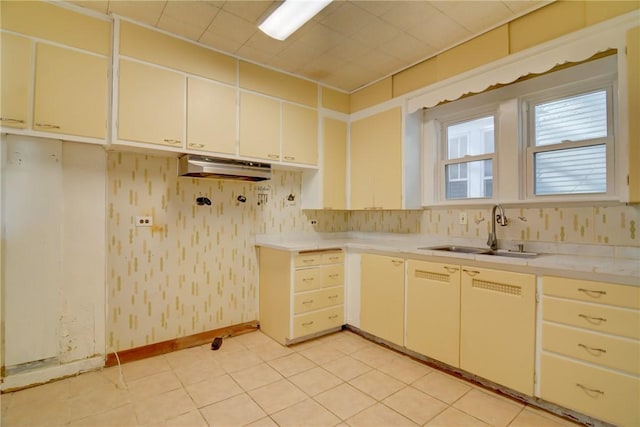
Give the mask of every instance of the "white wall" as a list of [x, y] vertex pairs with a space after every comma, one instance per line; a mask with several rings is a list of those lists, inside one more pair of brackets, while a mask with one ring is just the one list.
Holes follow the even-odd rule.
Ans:
[[2, 167], [2, 242], [2, 293], [4, 337], [3, 356], [5, 367], [10, 367], [44, 359], [51, 359], [55, 364], [90, 358], [105, 352], [105, 245], [106, 156], [103, 147], [91, 145], [12, 135], [2, 137], [3, 162]]

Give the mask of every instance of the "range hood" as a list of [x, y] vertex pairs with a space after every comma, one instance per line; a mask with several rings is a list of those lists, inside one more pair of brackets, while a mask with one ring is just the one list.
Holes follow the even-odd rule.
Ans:
[[196, 155], [183, 155], [178, 160], [178, 175], [186, 177], [218, 179], [252, 181], [258, 181], [269, 180], [271, 177], [271, 166], [268, 164], [249, 161], [244, 161], [229, 159], [223, 159], [206, 156]]

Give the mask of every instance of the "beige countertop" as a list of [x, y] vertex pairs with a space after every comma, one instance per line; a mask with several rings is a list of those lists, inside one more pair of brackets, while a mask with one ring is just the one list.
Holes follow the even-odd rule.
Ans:
[[[406, 234], [348, 232], [350, 233], [328, 233], [281, 235], [257, 235], [255, 245], [294, 252], [338, 248], [344, 248], [352, 252], [372, 252], [407, 258], [431, 260], [442, 262], [533, 273], [539, 275], [555, 275], [580, 279], [606, 281], [629, 285], [640, 286], [640, 248], [632, 247], [617, 247], [601, 245], [582, 245], [529, 242], [525, 244], [525, 251], [539, 253], [535, 258], [515, 258], [478, 254], [452, 253], [419, 248], [447, 245], [467, 246], [485, 248], [487, 244], [481, 240], [453, 238], [449, 240], [422, 235]], [[501, 248], [513, 248], [517, 242], [504, 242], [499, 242]]]

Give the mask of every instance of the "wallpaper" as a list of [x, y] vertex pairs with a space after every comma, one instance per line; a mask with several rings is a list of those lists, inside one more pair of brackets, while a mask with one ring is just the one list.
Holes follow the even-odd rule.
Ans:
[[[301, 172], [274, 170], [270, 181], [248, 182], [178, 178], [176, 172], [176, 159], [123, 152], [108, 152], [107, 232], [108, 242], [107, 277], [107, 352], [118, 351], [258, 319], [257, 256], [253, 243], [255, 234], [361, 231], [372, 232], [419, 233], [447, 237], [486, 237], [488, 233], [490, 210], [486, 208], [460, 209], [431, 209], [407, 211], [301, 211], [299, 202], [302, 180]], [[639, 246], [640, 207], [618, 206], [614, 207], [528, 208], [506, 209], [509, 225], [499, 229], [499, 238], [513, 240]], [[135, 216], [152, 216], [154, 224], [150, 227], [135, 227]], [[467, 212], [467, 225], [459, 225], [458, 220], [461, 211]], [[196, 202], [197, 197], [207, 197], [212, 204], [199, 206]], [[247, 199], [244, 203], [238, 200], [239, 195]]]
[[[257, 319], [257, 287], [258, 277], [256, 251], [253, 245], [254, 234], [325, 231], [346, 231], [346, 212], [300, 211], [301, 173], [274, 170], [271, 180], [260, 183], [179, 178], [176, 173], [176, 159], [121, 152], [109, 152], [108, 157], [107, 233], [108, 239], [107, 286], [107, 340], [108, 352], [137, 347]], [[153, 216], [153, 227], [135, 227], [135, 216]], [[207, 197], [212, 204], [199, 206], [196, 202], [197, 197]], [[247, 199], [244, 203], [237, 200], [240, 195]], [[310, 219], [316, 219], [317, 225], [311, 226]], [[294, 201], [287, 200], [292, 194]]]

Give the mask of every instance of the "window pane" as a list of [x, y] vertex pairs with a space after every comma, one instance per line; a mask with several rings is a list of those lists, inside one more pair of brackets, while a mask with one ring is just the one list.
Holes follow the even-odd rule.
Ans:
[[489, 116], [457, 124], [447, 127], [447, 147], [448, 159], [454, 159], [463, 157], [466, 155], [480, 155], [494, 152], [494, 116]]
[[607, 137], [607, 93], [604, 89], [600, 91], [561, 99], [536, 105], [534, 106], [535, 145], [539, 146], [559, 143], [565, 141], [579, 141]]
[[606, 146], [603, 144], [586, 147], [542, 152], [536, 153], [534, 157], [535, 169], [535, 195], [591, 193], [606, 193]]
[[[447, 179], [445, 191], [447, 199], [481, 198], [488, 197], [492, 197], [492, 160], [478, 161], [447, 165], [445, 172]], [[459, 178], [454, 179], [454, 176]]]

